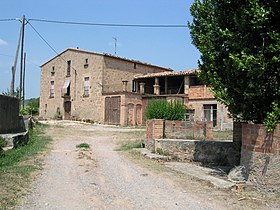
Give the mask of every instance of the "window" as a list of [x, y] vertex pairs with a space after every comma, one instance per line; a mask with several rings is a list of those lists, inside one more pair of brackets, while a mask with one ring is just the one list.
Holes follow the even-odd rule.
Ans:
[[84, 80], [84, 95], [82, 96], [87, 97], [89, 96], [89, 77], [85, 77]]
[[88, 68], [88, 58], [86, 58], [85, 61], [84, 68]]
[[68, 61], [67, 62], [67, 72], [66, 76], [70, 76], [71, 68], [71, 60], [70, 60]]
[[70, 96], [70, 80], [66, 80], [65, 79], [64, 84], [62, 88], [62, 95], [63, 97], [68, 96]]
[[213, 127], [216, 127], [217, 123], [217, 104], [212, 104], [208, 105], [203, 105], [204, 111], [204, 120], [207, 121], [213, 121]]
[[47, 109], [47, 104], [45, 104], [45, 108], [44, 111], [46, 115]]
[[55, 66], [52, 66], [51, 76], [54, 76], [55, 74]]
[[134, 69], [138, 68], [137, 67], [137, 63], [134, 63]]
[[51, 84], [50, 89], [50, 98], [54, 98], [54, 81], [51, 81], [50, 84]]

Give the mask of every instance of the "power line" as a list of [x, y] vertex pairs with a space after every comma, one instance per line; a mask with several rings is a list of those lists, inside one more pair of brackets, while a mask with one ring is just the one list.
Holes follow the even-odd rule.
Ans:
[[10, 57], [14, 58], [14, 56], [5, 54], [0, 53], [1, 56]]
[[[37, 67], [41, 67], [39, 65], [34, 62], [30, 60], [26, 59], [26, 62], [33, 65]], [[14, 56], [6, 54], [4, 54], [0, 53], [0, 56], [11, 57], [9, 58], [14, 58]]]
[[30, 22], [29, 20], [28, 23], [31, 27], [36, 33], [45, 43], [46, 45], [47, 43], [48, 48], [49, 46], [54, 53], [55, 51], [55, 54], [59, 55], [59, 53], [45, 40], [47, 39], [44, 39], [42, 35], [38, 32]]
[[29, 21], [43, 22], [48, 23], [62, 24], [75, 25], [95, 26], [112, 27], [129, 27], [148, 28], [186, 28], [189, 26], [185, 25], [176, 25], [158, 24], [123, 24], [105, 23], [97, 23], [83, 22], [65, 21], [54, 20], [38, 19], [29, 19]]
[[[34, 26], [29, 22], [31, 21], [28, 21], [28, 23], [31, 27], [36, 33], [45, 43], [54, 53], [55, 51], [55, 54], [59, 57], [65, 62], [67, 63], [67, 61], [61, 56], [60, 55], [48, 42], [38, 31], [39, 30], [36, 30]], [[76, 72], [77, 71], [71, 64], [71, 68]]]
[[10, 21], [14, 21], [18, 19], [16, 18], [7, 18], [5, 19], [0, 19], [0, 22]]

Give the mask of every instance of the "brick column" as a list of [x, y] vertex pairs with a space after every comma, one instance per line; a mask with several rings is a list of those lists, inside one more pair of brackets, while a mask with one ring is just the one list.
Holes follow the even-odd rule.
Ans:
[[267, 133], [264, 125], [260, 124], [242, 124], [242, 140], [241, 155], [240, 164], [245, 166], [249, 173], [249, 181], [255, 185], [259, 186], [260, 188], [264, 187], [267, 189], [269, 188], [273, 191], [280, 191], [280, 133], [280, 125], [278, 125], [273, 133]]
[[155, 119], [151, 120], [147, 120], [146, 125], [146, 140], [145, 147], [151, 151], [155, 152], [155, 139], [160, 139], [164, 137], [164, 120], [160, 119]]

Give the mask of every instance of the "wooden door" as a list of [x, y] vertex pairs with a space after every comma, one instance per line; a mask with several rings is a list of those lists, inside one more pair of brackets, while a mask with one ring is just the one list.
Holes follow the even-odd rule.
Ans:
[[108, 124], [113, 124], [117, 125], [120, 124], [120, 108], [121, 98], [120, 96], [116, 96], [114, 97], [106, 97], [105, 100], [105, 123]]
[[64, 102], [64, 120], [70, 120], [71, 118], [71, 101], [68, 101]]

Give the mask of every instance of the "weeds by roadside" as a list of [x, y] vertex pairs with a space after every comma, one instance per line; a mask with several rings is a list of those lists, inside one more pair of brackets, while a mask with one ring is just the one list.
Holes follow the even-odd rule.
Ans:
[[116, 151], [125, 151], [132, 150], [134, 148], [140, 148], [142, 147], [142, 143], [141, 140], [136, 140], [132, 141], [126, 140], [124, 141], [122, 141], [118, 142], [118, 149], [117, 147]]
[[29, 184], [33, 179], [35, 174], [41, 169], [42, 165], [42, 156], [49, 147], [48, 146], [51, 141], [49, 137], [43, 135], [46, 125], [38, 124], [34, 129], [30, 131], [29, 141], [28, 141], [27, 145], [20, 147], [16, 149], [9, 150], [2, 154], [0, 158], [0, 203], [1, 209], [8, 209], [13, 207], [18, 204], [19, 200], [23, 195], [27, 193]]
[[76, 148], [86, 148], [86, 149], [90, 148], [90, 145], [87, 143], [81, 143], [77, 145], [76, 144]]

